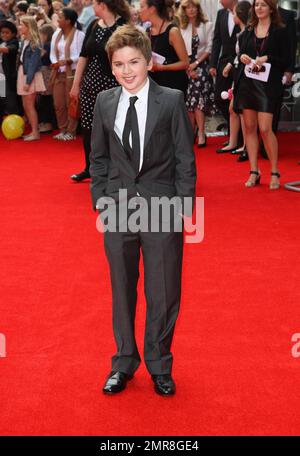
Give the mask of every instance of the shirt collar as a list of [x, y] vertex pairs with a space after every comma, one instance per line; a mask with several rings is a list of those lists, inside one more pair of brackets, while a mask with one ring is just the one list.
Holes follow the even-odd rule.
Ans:
[[135, 94], [133, 94], [129, 92], [123, 87], [122, 88], [122, 98], [125, 102], [125, 100], [129, 102], [129, 98], [135, 96], [137, 96], [139, 100], [143, 100], [147, 99], [149, 88], [149, 78], [147, 78], [147, 80], [144, 86]]

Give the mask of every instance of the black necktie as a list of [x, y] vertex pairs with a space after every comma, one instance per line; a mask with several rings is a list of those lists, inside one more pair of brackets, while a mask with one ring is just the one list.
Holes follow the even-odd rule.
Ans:
[[[125, 124], [122, 137], [123, 145], [125, 149], [129, 154], [134, 168], [138, 175], [140, 163], [140, 139], [139, 135], [138, 122], [136, 110], [134, 105], [138, 98], [138, 97], [134, 96], [129, 98], [130, 105], [127, 112]], [[130, 145], [129, 141], [130, 131], [132, 136], [132, 148]]]

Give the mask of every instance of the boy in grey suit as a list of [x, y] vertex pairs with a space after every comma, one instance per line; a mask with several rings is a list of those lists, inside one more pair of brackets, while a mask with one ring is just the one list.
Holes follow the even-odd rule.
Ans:
[[[148, 207], [154, 199], [163, 198], [169, 200], [176, 196], [181, 202], [186, 198], [194, 198], [196, 177], [193, 146], [193, 133], [184, 103], [183, 94], [179, 91], [158, 86], [147, 75], [152, 65], [150, 40], [142, 31], [132, 26], [126, 25], [117, 29], [108, 42], [106, 47], [114, 75], [121, 86], [101, 93], [96, 101], [92, 134], [92, 145], [90, 173], [92, 178], [91, 189], [94, 209], [103, 209], [103, 201], [119, 209], [125, 203], [120, 196], [120, 190], [126, 194], [126, 201], [143, 201], [147, 216], [152, 214]], [[144, 357], [147, 368], [154, 382], [155, 392], [167, 396], [175, 393], [175, 384], [171, 374], [173, 357], [170, 349], [180, 301], [183, 233], [171, 227], [166, 231], [160, 221], [158, 230], [123, 228], [119, 222], [114, 228], [106, 230], [104, 234], [105, 249], [110, 267], [113, 303], [113, 328], [118, 352], [112, 357], [112, 369], [103, 388], [103, 393], [114, 394], [122, 391], [137, 369], [141, 360], [136, 343], [134, 331], [140, 251], [143, 255], [147, 311], [144, 348]], [[125, 216], [127, 222], [132, 214], [131, 206]]]

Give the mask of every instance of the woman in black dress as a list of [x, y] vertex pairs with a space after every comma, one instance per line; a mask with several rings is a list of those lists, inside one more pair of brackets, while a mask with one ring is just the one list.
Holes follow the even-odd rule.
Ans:
[[89, 170], [90, 163], [89, 158], [91, 147], [91, 134], [94, 108], [97, 96], [102, 91], [109, 89], [118, 85], [118, 84], [112, 73], [108, 58], [105, 49], [106, 43], [116, 28], [130, 21], [130, 12], [128, 4], [125, 0], [94, 0], [93, 6], [95, 13], [99, 18], [92, 22], [87, 29], [75, 75], [74, 81], [70, 95], [77, 98], [80, 96], [81, 120], [85, 158], [85, 169], [81, 172], [71, 176], [72, 180], [79, 182], [90, 177]]
[[[280, 176], [277, 168], [278, 154], [278, 144], [277, 139], [272, 130], [272, 124], [273, 116], [283, 89], [282, 79], [285, 70], [289, 64], [289, 42], [286, 30], [283, 25], [278, 12], [276, 0], [255, 0], [252, 6], [249, 26], [240, 37], [240, 52], [239, 56], [240, 62], [237, 81], [234, 93], [234, 99], [235, 109], [242, 110], [245, 124], [246, 145], [250, 163], [250, 177], [244, 186], [252, 187], [260, 183], [260, 173], [258, 169], [257, 157], [259, 145], [257, 130], [258, 125], [271, 165], [271, 175], [270, 190], [277, 190], [280, 186], [279, 180]], [[254, 63], [253, 71], [262, 72], [266, 69], [263, 65], [267, 62], [271, 64], [270, 73], [267, 82], [253, 79], [246, 76], [244, 71], [245, 65]]]
[[[183, 39], [177, 25], [171, 21], [173, 0], [140, 0], [140, 17], [143, 22], [147, 21], [151, 21], [151, 27], [147, 31], [151, 40], [153, 56], [153, 66], [150, 75], [152, 79], [160, 85], [181, 90], [185, 94], [187, 89], [188, 79], [186, 72], [189, 65], [189, 60]], [[165, 58], [164, 62], [160, 64], [160, 57]]]

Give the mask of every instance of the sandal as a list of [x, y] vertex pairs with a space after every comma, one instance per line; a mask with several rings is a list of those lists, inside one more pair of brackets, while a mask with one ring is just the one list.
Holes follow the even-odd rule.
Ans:
[[[280, 188], [280, 184], [277, 180], [277, 182], [271, 182], [270, 185], [270, 190], [278, 190]], [[271, 172], [271, 177], [273, 177], [273, 176], [278, 178], [279, 180], [280, 176], [280, 173], [278, 172]]]
[[[259, 171], [250, 170], [250, 177], [246, 183], [245, 184], [246, 187], [248, 188], [253, 187], [260, 184], [261, 175]], [[256, 175], [255, 181], [251, 179], [251, 175]]]

